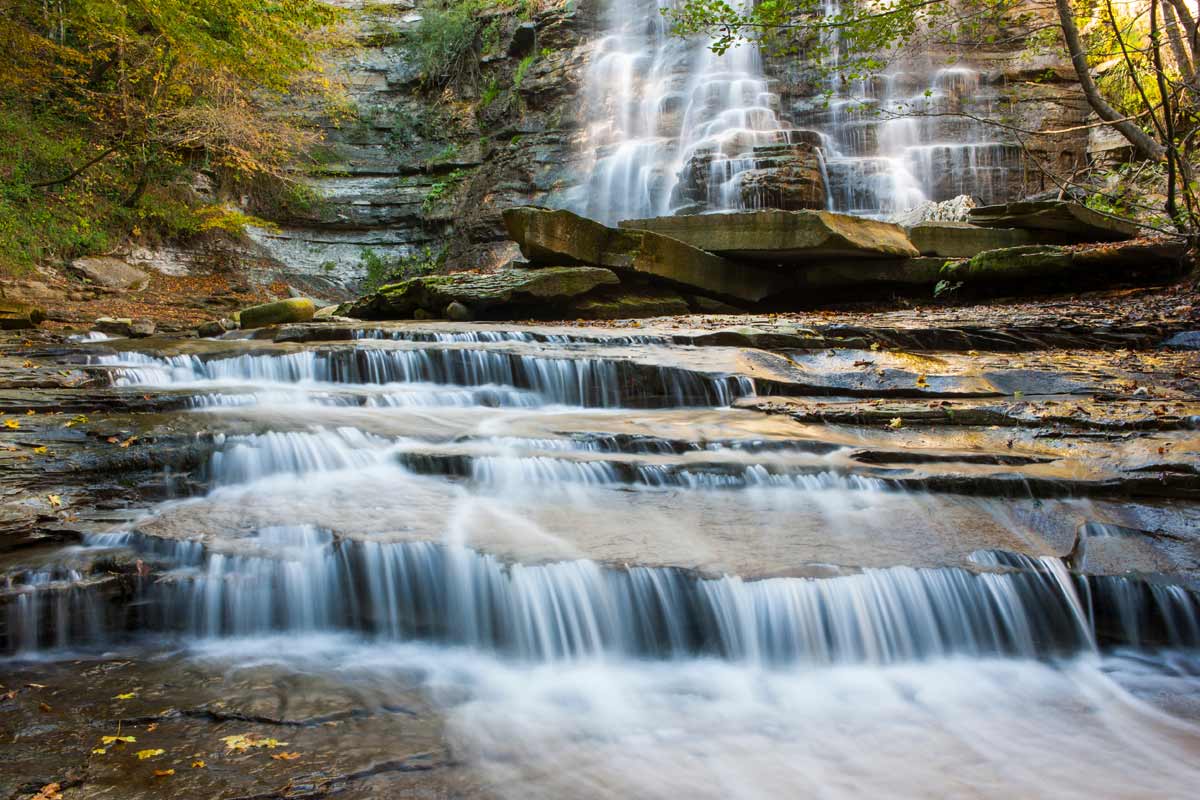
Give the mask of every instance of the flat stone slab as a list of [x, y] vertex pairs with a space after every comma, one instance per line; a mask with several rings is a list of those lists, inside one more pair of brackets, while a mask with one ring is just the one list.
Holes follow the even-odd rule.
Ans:
[[1142, 230], [1130, 222], [1111, 217], [1092, 210], [1078, 203], [1063, 201], [1039, 201], [1035, 202], [1015, 202], [1002, 205], [982, 206], [970, 210], [968, 219], [971, 224], [985, 227], [1022, 229], [1033, 231], [1047, 231], [1065, 234], [1074, 242], [1122, 241], [1137, 237]]
[[105, 256], [79, 258], [72, 262], [71, 267], [97, 285], [112, 289], [125, 290], [142, 290], [150, 283], [148, 274], [118, 258]]
[[566, 263], [586, 264], [639, 273], [697, 292], [723, 299], [755, 303], [784, 288], [780, 277], [752, 266], [736, 263], [693, 246], [677, 238], [648, 231], [614, 229], [567, 211], [525, 207], [504, 210], [503, 217], [510, 236], [521, 248], [522, 253], [534, 266], [559, 265]]
[[348, 316], [370, 320], [409, 319], [420, 310], [434, 316], [443, 316], [452, 302], [462, 304], [474, 314], [483, 313], [501, 306], [567, 300], [581, 296], [600, 286], [619, 284], [619, 278], [610, 270], [597, 267], [558, 266], [539, 269], [512, 269], [490, 274], [463, 273], [419, 277], [382, 287], [374, 294], [361, 299], [342, 312]]
[[966, 261], [947, 266], [942, 272], [946, 280], [961, 282], [971, 287], [1030, 288], [1061, 286], [1067, 288], [1080, 285], [1113, 282], [1151, 283], [1172, 278], [1182, 271], [1185, 247], [1179, 242], [1140, 240], [1135, 242], [1070, 247], [1034, 245], [985, 251]]
[[1058, 244], [1065, 243], [1067, 235], [1049, 231], [1039, 232], [1016, 228], [983, 227], [964, 222], [938, 221], [927, 221], [909, 228], [908, 233], [912, 242], [922, 255], [949, 258], [971, 258], [982, 252], [995, 249], [1038, 244]]
[[627, 230], [645, 230], [675, 238], [697, 248], [731, 258], [791, 265], [824, 262], [839, 258], [892, 259], [916, 257], [921, 254], [900, 225], [825, 211], [796, 211], [762, 210], [723, 214], [674, 216], [621, 221], [620, 228]]

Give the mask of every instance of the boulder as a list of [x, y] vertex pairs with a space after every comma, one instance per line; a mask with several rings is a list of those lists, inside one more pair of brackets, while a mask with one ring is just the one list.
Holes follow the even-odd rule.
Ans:
[[79, 258], [71, 263], [71, 268], [97, 285], [115, 290], [132, 291], [142, 290], [150, 283], [148, 274], [118, 258], [104, 256]]
[[0, 298], [0, 330], [17, 330], [37, 327], [46, 318], [44, 312], [38, 308]]
[[[821, 135], [812, 131], [795, 130], [790, 143], [762, 145], [753, 148], [749, 159], [752, 163], [750, 169], [740, 172], [736, 189], [744, 207], [795, 210], [809, 209], [821, 210], [827, 207], [827, 188], [819, 150], [822, 145]], [[714, 167], [714, 162], [728, 157], [710, 150], [701, 150], [691, 156], [681, 173], [681, 179], [672, 198], [673, 207], [695, 213], [708, 209], [715, 191], [710, 182], [713, 177], [726, 174], [724, 169]]]
[[474, 315], [471, 309], [463, 303], [458, 301], [452, 301], [447, 305], [444, 313], [446, 318], [454, 321], [465, 322], [470, 321], [474, 319]]
[[93, 322], [92, 330], [115, 336], [130, 338], [142, 338], [153, 336], [156, 331], [156, 325], [152, 320], [144, 319], [101, 317]]
[[1154, 283], [1173, 278], [1182, 272], [1185, 248], [1182, 244], [1144, 240], [1122, 244], [1099, 245], [1087, 248], [1039, 245], [1001, 249], [984, 252], [967, 261], [948, 265], [941, 271], [944, 279], [969, 286], [1013, 288], [1076, 288], [1081, 285], [1096, 285], [1114, 283]]
[[[523, 254], [534, 266], [566, 263], [594, 265], [639, 274], [710, 296], [754, 303], [778, 291], [782, 287], [781, 277], [752, 266], [737, 264], [694, 247], [678, 239], [648, 231], [614, 229], [567, 211], [520, 207], [506, 210], [503, 215], [510, 237], [520, 245]], [[699, 219], [715, 219], [707, 215]]]
[[226, 332], [237, 329], [237, 323], [230, 319], [222, 318], [223, 319], [214, 320], [203, 323], [197, 327], [197, 336], [204, 338], [210, 338], [219, 336]]
[[919, 253], [902, 228], [895, 224], [825, 211], [798, 211], [761, 210], [722, 214], [663, 217], [619, 222], [620, 227], [627, 231], [644, 230], [675, 238], [696, 248], [732, 258], [791, 265], [816, 263], [845, 258], [864, 259], [890, 259], [916, 257]]
[[[908, 230], [910, 239], [922, 255], [950, 258], [971, 258], [980, 253], [991, 250], [1037, 244], [1055, 244], [1064, 243], [1059, 235], [1049, 232], [1036, 232], [1014, 228], [982, 227], [963, 222], [929, 221], [915, 225]], [[1052, 241], [1045, 241], [1048, 236]]]
[[1007, 204], [977, 207], [970, 211], [968, 219], [972, 224], [986, 227], [1013, 228], [1035, 231], [1049, 231], [1065, 235], [1072, 243], [1122, 241], [1135, 238], [1141, 230], [1134, 224], [1096, 212], [1079, 203], [1057, 200], [1012, 202]]
[[381, 287], [377, 292], [356, 302], [340, 313], [359, 319], [379, 320], [439, 317], [449, 311], [449, 305], [461, 305], [471, 317], [508, 315], [521, 317], [550, 315], [567, 300], [583, 295], [599, 286], [619, 284], [618, 276], [609, 270], [595, 267], [548, 267], [537, 269], [511, 269], [489, 274], [463, 273], [420, 277]]
[[927, 201], [919, 205], [893, 215], [888, 221], [898, 224], [907, 228], [918, 225], [923, 222], [938, 221], [949, 222], [963, 222], [967, 221], [970, 210], [976, 207], [975, 199], [968, 195], [960, 195], [949, 200], [941, 201]]
[[240, 327], [244, 329], [251, 329], [287, 323], [303, 322], [312, 319], [316, 310], [312, 301], [306, 298], [292, 298], [246, 308], [241, 311], [239, 319]]

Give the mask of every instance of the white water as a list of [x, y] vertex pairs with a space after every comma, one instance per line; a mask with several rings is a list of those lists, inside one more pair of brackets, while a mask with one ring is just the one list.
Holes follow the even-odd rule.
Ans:
[[[128, 606], [96, 594], [76, 567], [20, 574], [0, 591], [16, 595], [0, 615], [4, 649], [26, 656], [48, 649], [184, 641], [196, 658], [221, 660], [231, 671], [266, 662], [387, 693], [416, 675], [442, 712], [455, 757], [500, 797], [842, 797], [1185, 797], [1196, 781], [1200, 733], [1189, 721], [1200, 706], [1200, 620], [1194, 595], [1177, 586], [1072, 575], [1062, 560], [988, 549], [999, 544], [1040, 553], [1053, 548], [1040, 523], [1080, 510], [1075, 502], [1041, 501], [1026, 523], [1018, 501], [989, 502], [891, 491], [883, 480], [836, 469], [839, 450], [756, 429], [762, 417], [726, 406], [743, 384], [735, 377], [692, 373], [681, 365], [641, 375], [656, 388], [649, 394], [598, 347], [578, 358], [541, 357], [509, 349], [536, 345], [526, 337], [458, 337], [417, 350], [379, 349], [380, 342], [288, 353], [165, 358], [127, 353], [94, 362], [134, 393], [162, 390], [207, 397], [193, 417], [210, 422], [212, 451], [194, 476], [209, 483], [205, 495], [163, 503], [130, 531], [96, 534], [71, 559], [137, 557], [155, 573], [134, 582]], [[490, 405], [483, 392], [520, 396], [521, 403]], [[410, 397], [405, 403], [365, 402], [383, 396]], [[771, 567], [815, 574], [761, 574]], [[923, 559], [962, 566], [915, 567]]]
[[[671, 34], [662, 10], [673, 6], [672, 0], [611, 0], [607, 6], [605, 34], [595, 46], [585, 80], [587, 178], [566, 198], [567, 207], [610, 225], [624, 219], [765, 207], [792, 207], [787, 201], [745, 182], [777, 168], [773, 156], [788, 155], [771, 146], [816, 142], [819, 166], [826, 183], [826, 207], [842, 212], [883, 218], [933, 200], [945, 200], [967, 193], [989, 203], [1007, 200], [1020, 178], [1020, 150], [997, 129], [971, 118], [995, 118], [1003, 112], [999, 91], [963, 58], [947, 65], [942, 54], [891, 54], [892, 63], [880, 74], [858, 79], [846, 76], [861, 69], [849, 63], [848, 48], [835, 28], [820, 33], [829, 53], [824, 94], [782, 102], [765, 70], [759, 48], [751, 40], [717, 56], [703, 36], [685, 40]], [[838, 0], [827, 0], [826, 15], [832, 18], [841, 12]]]
[[[585, 149], [593, 155], [589, 179], [567, 203], [582, 214], [612, 225], [623, 219], [659, 216], [692, 202], [704, 203], [709, 210], [741, 208], [740, 176], [755, 167], [754, 147], [790, 142], [790, 126], [778, 116], [778, 98], [770, 89], [756, 47], [737, 48], [718, 57], [703, 38], [685, 41], [671, 35], [662, 10], [671, 6], [671, 0], [611, 0], [606, 13], [606, 34], [596, 45], [585, 81], [587, 132]], [[692, 180], [688, 173], [697, 154], [711, 156], [696, 162], [705, 174], [698, 179], [707, 191], [693, 199], [680, 196], [681, 188]]]

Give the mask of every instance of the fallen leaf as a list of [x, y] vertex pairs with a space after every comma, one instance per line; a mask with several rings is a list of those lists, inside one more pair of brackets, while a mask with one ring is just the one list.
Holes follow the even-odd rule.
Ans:
[[125, 693], [116, 695], [113, 699], [120, 700], [128, 700], [132, 699], [137, 696], [135, 692]]
[[20, 429], [20, 422], [15, 419], [9, 418], [4, 421], [5, 427], [11, 429]]
[[47, 496], [48, 503], [53, 507], [61, 507], [62, 503], [60, 495], [52, 494]]
[[197, 760], [192, 762], [191, 767], [194, 769], [201, 769], [206, 767], [206, 762], [202, 760]]
[[144, 760], [164, 754], [166, 750], [160, 749], [144, 749], [136, 752], [138, 760]]
[[175, 770], [173, 768], [171, 769], [159, 770], [157, 769], [152, 772], [155, 778], [167, 777], [175, 774]]
[[61, 786], [58, 782], [44, 785], [39, 792], [32, 796], [31, 800], [62, 800], [63, 795], [60, 792]]
[[916, 379], [916, 386], [919, 388], [927, 388], [929, 385], [925, 374], [919, 374]]
[[24, 368], [34, 368], [34, 362], [28, 360], [23, 361], [21, 366]]
[[132, 743], [136, 742], [136, 738], [133, 736], [125, 736], [118, 735], [114, 736], [101, 736], [101, 743], [105, 746], [116, 743]]
[[147, 732], [154, 732], [158, 727], [160, 723], [154, 722], [156, 723], [150, 723], [147, 727]]
[[275, 739], [260, 737], [254, 734], [239, 734], [220, 738], [229, 750], [243, 752], [249, 749], [262, 747], [271, 748], [286, 746], [287, 742], [281, 742]]
[[27, 409], [26, 414], [28, 416], [33, 416], [37, 413], [32, 409]]
[[274, 754], [270, 757], [274, 760], [278, 760], [291, 761], [300, 758], [301, 754], [298, 752], [283, 752], [285, 753]]
[[873, 343], [869, 346], [872, 351], [876, 351], [880, 350], [880, 346], [878, 342], [871, 342]]
[[39, 446], [34, 448], [33, 453], [40, 455], [44, 455], [48, 453], [48, 448], [45, 446]]
[[103, 755], [107, 753], [107, 748], [95, 748], [90, 751], [94, 754]]
[[894, 429], [899, 429], [903, 427], [903, 419], [899, 417], [891, 419], [888, 425], [889, 428]]
[[48, 713], [52, 711], [52, 707], [44, 702], [40, 702], [38, 706], [40, 711], [44, 713]]

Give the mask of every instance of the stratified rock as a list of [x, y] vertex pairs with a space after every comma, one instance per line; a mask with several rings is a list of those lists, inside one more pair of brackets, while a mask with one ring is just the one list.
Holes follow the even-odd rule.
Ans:
[[619, 284], [619, 278], [610, 270], [593, 267], [548, 267], [540, 269], [513, 269], [491, 274], [459, 273], [415, 278], [382, 287], [374, 294], [357, 301], [340, 313], [359, 319], [379, 320], [421, 318], [436, 318], [446, 312], [451, 304], [460, 304], [473, 316], [485, 315], [496, 316], [496, 310], [502, 308], [520, 309], [517, 316], [550, 315], [564, 301], [584, 294], [599, 286]]
[[968, 219], [973, 224], [986, 227], [1015, 228], [1037, 231], [1051, 231], [1067, 235], [1074, 242], [1122, 241], [1134, 238], [1139, 232], [1139, 228], [1131, 223], [1098, 213], [1078, 203], [1051, 200], [1034, 202], [1016, 202], [1003, 205], [983, 206], [971, 210]]
[[827, 207], [827, 188], [818, 147], [808, 143], [790, 145], [778, 145], [755, 148], [755, 167], [739, 175], [739, 192], [743, 207], [794, 210], [819, 210]]
[[[827, 207], [827, 188], [819, 150], [822, 144], [822, 136], [814, 131], [794, 130], [789, 132], [791, 141], [787, 143], [755, 146], [749, 158], [752, 163], [750, 168], [740, 172], [737, 188], [743, 207], [794, 210], [821, 210]], [[694, 213], [712, 208], [714, 202], [721, 202], [720, 198], [714, 197], [710, 181], [715, 176], [726, 174], [720, 162], [729, 156], [703, 149], [692, 156], [681, 172], [681, 179], [672, 198], [672, 205], [678, 209], [695, 209]]]
[[244, 329], [251, 329], [280, 324], [306, 321], [312, 319], [316, 310], [315, 306], [312, 301], [306, 298], [291, 298], [247, 308], [241, 311], [239, 319], [240, 327]]
[[107, 288], [119, 290], [142, 290], [150, 283], [148, 274], [118, 258], [104, 256], [79, 258], [71, 263], [72, 268], [94, 283]]
[[1176, 334], [1162, 343], [1164, 347], [1193, 350], [1200, 350], [1200, 331], [1195, 330], [1191, 331], [1184, 331]]
[[[782, 286], [780, 276], [749, 266], [734, 263], [668, 236], [641, 230], [622, 230], [611, 228], [567, 211], [523, 207], [505, 210], [504, 219], [510, 237], [520, 245], [523, 255], [534, 265], [573, 263], [594, 265], [637, 273], [708, 295], [753, 303], [777, 292]], [[700, 219], [717, 219], [708, 215]]]
[[1140, 241], [1125, 244], [1101, 245], [1086, 248], [1037, 245], [994, 250], [981, 253], [968, 261], [948, 265], [942, 272], [946, 280], [963, 282], [966, 286], [1041, 288], [1052, 286], [1071, 287], [1109, 283], [1153, 283], [1173, 278], [1182, 271], [1185, 251], [1184, 245], [1168, 242]]
[[[950, 258], [971, 258], [985, 251], [1037, 244], [1062, 244], [1061, 236], [1048, 232], [1042, 232], [1043, 237], [1032, 231], [1013, 228], [982, 227], [962, 222], [929, 221], [921, 223], [909, 229], [908, 233], [912, 242], [923, 255]], [[1047, 235], [1059, 241], [1047, 241], [1043, 239]]]
[[533, 51], [537, 43], [537, 25], [532, 22], [523, 22], [516, 27], [507, 50], [508, 56], [512, 58], [520, 58]]
[[0, 330], [17, 330], [37, 327], [45, 318], [44, 312], [40, 309], [23, 304], [10, 301], [0, 298]]
[[727, 257], [784, 264], [799, 264], [823, 262], [839, 258], [871, 259], [917, 257], [919, 253], [902, 228], [896, 225], [848, 215], [822, 211], [795, 211], [761, 210], [724, 214], [663, 217], [619, 222], [620, 226], [625, 231], [645, 230], [675, 238], [697, 248]]

